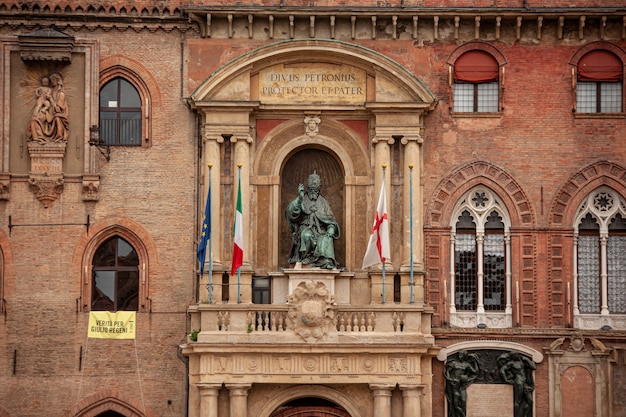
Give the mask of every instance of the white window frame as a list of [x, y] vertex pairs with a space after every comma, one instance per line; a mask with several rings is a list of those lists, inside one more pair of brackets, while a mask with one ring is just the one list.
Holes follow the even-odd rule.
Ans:
[[[450, 255], [450, 284], [449, 288], [450, 298], [449, 308], [450, 312], [450, 324], [454, 326], [468, 328], [484, 325], [490, 328], [512, 328], [512, 292], [510, 218], [502, 201], [494, 192], [483, 186], [473, 188], [462, 197], [456, 205], [451, 218]], [[477, 311], [456, 311], [455, 280], [455, 253], [456, 225], [458, 218], [464, 210], [469, 211], [476, 223], [477, 257]], [[483, 290], [484, 286], [483, 257], [485, 225], [489, 216], [494, 210], [499, 214], [504, 224], [505, 262], [505, 308], [504, 312], [485, 311]], [[473, 199], [477, 194], [484, 197], [484, 205], [474, 203]]]
[[[614, 216], [619, 213], [626, 218], [626, 199], [613, 190], [607, 187], [601, 187], [588, 194], [579, 208], [574, 224], [573, 257], [573, 305], [574, 327], [582, 329], [599, 329], [605, 326], [618, 330], [626, 330], [626, 314], [612, 314], [609, 309], [608, 298], [609, 277], [608, 272], [608, 255], [609, 225]], [[579, 225], [581, 221], [587, 214], [591, 214], [599, 224], [600, 268], [600, 313], [581, 313], [579, 306], [579, 272], [578, 255]], [[596, 197], [603, 193], [611, 197], [611, 204], [600, 205]]]

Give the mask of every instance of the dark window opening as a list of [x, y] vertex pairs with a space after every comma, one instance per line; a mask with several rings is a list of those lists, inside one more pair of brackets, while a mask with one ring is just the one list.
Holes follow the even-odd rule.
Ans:
[[225, 273], [222, 274], [222, 302], [227, 303], [229, 302], [229, 274], [225, 272]]
[[401, 301], [401, 277], [399, 273], [394, 274], [393, 288], [394, 292], [393, 293], [394, 303], [400, 303]]
[[140, 146], [142, 133], [142, 118], [141, 99], [135, 87], [123, 78], [115, 78], [107, 83], [100, 91], [100, 111], [99, 115], [100, 137], [101, 141], [107, 145], [120, 146]]
[[118, 237], [113, 237], [100, 246], [94, 256], [92, 266], [93, 277], [92, 284], [92, 302], [91, 309], [95, 311], [137, 311], [139, 295], [139, 259], [136, 251], [127, 241]]

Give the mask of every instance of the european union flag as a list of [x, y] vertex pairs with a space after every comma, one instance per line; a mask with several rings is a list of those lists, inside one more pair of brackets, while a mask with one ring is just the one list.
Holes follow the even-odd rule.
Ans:
[[209, 241], [211, 234], [211, 187], [209, 184], [209, 187], [203, 220], [201, 228], [200, 237], [200, 241], [198, 246], [198, 250], [197, 257], [200, 263], [200, 276], [203, 276], [205, 260], [207, 248], [207, 242]]

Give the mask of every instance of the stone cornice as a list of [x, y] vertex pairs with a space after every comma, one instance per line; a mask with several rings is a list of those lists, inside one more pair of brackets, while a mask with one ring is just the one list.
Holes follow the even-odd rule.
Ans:
[[[325, 6], [214, 6], [182, 5], [178, 2], [170, 2], [168, 7], [164, 6], [156, 7], [119, 3], [114, 6], [101, 7], [79, 5], [63, 8], [51, 6], [46, 3], [32, 3], [25, 7], [11, 7], [10, 3], [0, 3], [0, 21], [14, 29], [21, 27], [32, 28], [49, 25], [62, 29], [119, 30], [178, 30], [182, 32], [200, 30], [201, 37], [242, 37], [242, 26], [248, 38], [261, 38], [274, 39], [300, 37], [304, 30], [312, 38], [317, 37], [316, 28], [324, 27], [322, 37], [335, 38], [335, 27], [352, 27], [352, 39], [379, 39], [422, 38], [418, 31], [427, 28], [431, 31], [433, 39], [487, 39], [481, 33], [481, 25], [495, 25], [495, 40], [500, 39], [500, 28], [515, 28], [514, 38], [521, 39], [524, 35], [524, 30], [531, 25], [538, 40], [549, 25], [557, 26], [558, 39], [563, 39], [565, 28], [574, 25], [577, 29], [579, 39], [605, 39], [607, 29], [612, 25], [615, 32], [611, 39], [626, 39], [626, 7], [599, 6], [595, 7], [473, 7], [367, 6], [354, 7], [342, 6], [333, 7]], [[367, 19], [370, 30], [364, 33], [362, 29], [356, 30], [356, 21], [362, 22]], [[288, 33], [274, 33], [274, 27], [280, 24], [288, 27]], [[445, 26], [453, 26], [453, 35], [439, 33]], [[254, 26], [269, 26], [269, 31], [255, 32]], [[474, 37], [462, 32], [461, 27], [471, 27]], [[599, 27], [598, 33], [590, 34], [592, 26]]]
[[[278, 7], [246, 6], [242, 7], [222, 6], [182, 6], [182, 10], [199, 26], [201, 37], [239, 37], [276, 39], [301, 37], [306, 33], [308, 37], [345, 38], [347, 33], [353, 39], [423, 39], [452, 39], [473, 40], [507, 37], [519, 40], [528, 36], [527, 29], [531, 27], [534, 33], [533, 39], [541, 39], [548, 26], [556, 27], [557, 39], [565, 39], [570, 31], [576, 32], [578, 40], [607, 39], [609, 28], [613, 28], [612, 39], [626, 39], [626, 7], [417, 7]], [[255, 31], [255, 26], [264, 27], [264, 31]], [[489, 27], [481, 35], [481, 25]], [[343, 33], [337, 36], [340, 27]]]
[[606, 340], [613, 340], [622, 342], [626, 340], [626, 331], [614, 330], [584, 330], [572, 328], [552, 328], [548, 329], [528, 328], [504, 328], [500, 329], [490, 328], [483, 329], [475, 328], [470, 329], [466, 328], [461, 328], [452, 327], [448, 328], [432, 328], [432, 334], [437, 341], [444, 340], [454, 341], [463, 340], [475, 340], [479, 339], [483, 340], [526, 339], [541, 339], [550, 340], [561, 337], [581, 334], [585, 337], [591, 337]]

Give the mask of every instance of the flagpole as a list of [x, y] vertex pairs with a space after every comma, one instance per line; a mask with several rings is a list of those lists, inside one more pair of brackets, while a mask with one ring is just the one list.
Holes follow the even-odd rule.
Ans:
[[[209, 237], [209, 273], [208, 294], [208, 300], [209, 304], [212, 304], [212, 290], [213, 292], [212, 283], [212, 271], [213, 267], [212, 258], [212, 237]], [[209, 174], [209, 190], [211, 190], [212, 180], [212, 164], [210, 163], [208, 164]], [[213, 225], [209, 224], [209, 229], [212, 230], [212, 226]], [[209, 221], [212, 222], [212, 215]]]
[[[241, 266], [238, 266], [237, 271], [237, 303], [240, 304], [241, 292], [240, 287], [241, 289]], [[241, 186], [241, 174], [242, 164], [240, 161], [237, 166], [238, 166], [238, 197], [241, 190], [240, 191]]]
[[[386, 300], [386, 275], [385, 266], [385, 262], [383, 259], [382, 264], [382, 304], [385, 304]], [[385, 188], [385, 177], [386, 163], [383, 163], [382, 166], [382, 187]]]
[[410, 304], [414, 304], [414, 270], [413, 247], [413, 184], [413, 163], [408, 165], [410, 172]]

